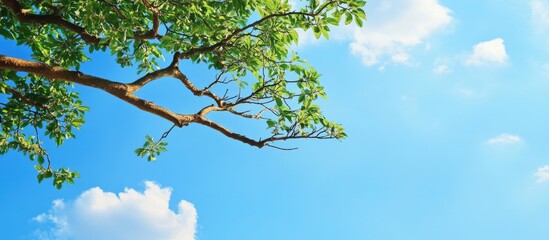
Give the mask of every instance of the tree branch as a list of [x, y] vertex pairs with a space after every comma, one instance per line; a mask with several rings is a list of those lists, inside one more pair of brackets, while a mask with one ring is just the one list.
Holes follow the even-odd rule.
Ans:
[[219, 107], [223, 107], [225, 104], [223, 100], [218, 96], [212, 92], [206, 89], [202, 90], [199, 89], [191, 82], [189, 80], [179, 69], [175, 68], [172, 76], [176, 78], [182, 82], [195, 96], [203, 96], [203, 95], [207, 96], [211, 98], [216, 102]]
[[[193, 117], [195, 117], [194, 122], [211, 128], [223, 134], [228, 137], [256, 147], [261, 148], [267, 146], [274, 147], [280, 149], [284, 149], [269, 144], [269, 143], [279, 141], [284, 141], [292, 139], [302, 139], [306, 138], [325, 139], [330, 139], [333, 137], [320, 135], [326, 131], [320, 130], [314, 131], [308, 134], [302, 135], [295, 135], [291, 134], [286, 136], [278, 136], [274, 135], [266, 139], [262, 140], [255, 140], [248, 137], [231, 131], [225, 127], [215, 122], [214, 122], [203, 116], [197, 114]], [[285, 150], [294, 150], [290, 148]]]
[[236, 37], [241, 33], [262, 23], [268, 20], [273, 18], [294, 15], [303, 15], [311, 17], [315, 17], [319, 15], [325, 9], [331, 4], [336, 1], [329, 1], [322, 6], [317, 12], [311, 13], [296, 11], [287, 12], [270, 14], [260, 19], [241, 28], [235, 30], [225, 38], [214, 44], [209, 46], [204, 46], [193, 48], [182, 54], [180, 56], [181, 59], [186, 59], [196, 54], [213, 51], [219, 47], [226, 45], [230, 40]]
[[137, 97], [131, 91], [132, 87], [123, 83], [115, 82], [102, 78], [84, 74], [78, 71], [74, 71], [66, 70], [60, 67], [56, 67], [41, 63], [0, 55], [0, 69], [5, 69], [30, 73], [45, 77], [54, 80], [62, 80], [100, 89], [145, 111], [152, 113], [170, 121], [180, 127], [187, 125], [193, 121], [193, 116], [189, 115], [177, 114], [167, 109], [150, 102]]
[[128, 87], [128, 91], [130, 92], [134, 92], [140, 89], [147, 84], [155, 80], [163, 77], [172, 76], [174, 71], [172, 67], [171, 66], [166, 68], [155, 71], [147, 74], [133, 82], [127, 85]]
[[[53, 24], [78, 34], [87, 44], [96, 45], [103, 39], [91, 34], [83, 27], [63, 19], [59, 13], [59, 9], [55, 10], [53, 14], [42, 15], [29, 13], [28, 10], [23, 9], [21, 3], [16, 0], [1, 0], [4, 6], [6, 6], [16, 17], [19, 21], [27, 23], [44, 24]], [[162, 36], [158, 34], [160, 23], [158, 10], [149, 4], [144, 0], [144, 4], [153, 12], [153, 28], [142, 34], [135, 33], [133, 37], [129, 37], [138, 40], [144, 40], [157, 38], [158, 39], [162, 37]], [[120, 17], [124, 18], [117, 6], [104, 0], [99, 0], [99, 1], [107, 4], [115, 10]]]
[[146, 32], [142, 34], [138, 34], [136, 31], [134, 34], [134, 39], [141, 40], [153, 39], [154, 38], [160, 39], [162, 36], [158, 34], [159, 24], [160, 26], [159, 15], [159, 10], [155, 7], [150, 4], [147, 0], [142, 0], [142, 1], [146, 8], [150, 10], [151, 11], [153, 15], [153, 19], [152, 21], [153, 25], [151, 29]]
[[195, 122], [202, 125], [209, 127], [218, 131], [228, 137], [256, 147], [261, 148], [265, 146], [267, 142], [257, 141], [240, 134], [236, 133], [233, 132], [223, 126], [208, 119], [204, 117], [199, 115], [195, 115]]
[[172, 60], [171, 64], [167, 67], [147, 74], [133, 82], [129, 84], [128, 85], [128, 91], [133, 92], [137, 91], [138, 90], [147, 84], [157, 79], [164, 77], [170, 76], [174, 76], [175, 75], [174, 70], [177, 69], [179, 62], [179, 53], [175, 53]]
[[24, 102], [30, 105], [41, 108], [45, 109], [49, 109], [49, 106], [43, 104], [38, 102], [33, 101], [28, 98], [22, 93], [21, 92], [11, 88], [12, 87], [8, 87], [7, 90], [10, 93], [14, 96], [20, 99]]
[[125, 16], [124, 16], [116, 4], [111, 3], [106, 0], [98, 0], [98, 1], [106, 4], [114, 10], [118, 15], [120, 17], [124, 19], [129, 19]]
[[32, 14], [22, 8], [22, 5], [16, 0], [2, 0], [3, 5], [10, 9], [15, 16], [22, 22], [30, 23], [43, 24], [54, 24], [71, 31], [77, 33], [86, 43], [95, 45], [99, 43], [101, 39], [99, 37], [89, 34], [86, 29], [73, 23], [69, 22], [65, 20], [59, 15], [54, 14], [44, 15]]

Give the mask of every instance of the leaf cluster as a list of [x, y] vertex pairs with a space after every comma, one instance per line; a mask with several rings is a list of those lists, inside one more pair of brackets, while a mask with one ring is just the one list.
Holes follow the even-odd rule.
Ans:
[[148, 135], [146, 136], [146, 140], [145, 142], [141, 148], [137, 148], [134, 152], [135, 152], [137, 156], [144, 157], [146, 156], [148, 161], [156, 161], [156, 157], [162, 153], [163, 152], [167, 151], [166, 147], [169, 143], [161, 141], [155, 142], [153, 138]]
[[[35, 167], [38, 171], [38, 178], [40, 183], [44, 178], [54, 177], [54, 185], [60, 186], [66, 181], [72, 184], [72, 178], [79, 176], [71, 173], [69, 175], [65, 174], [68, 170], [64, 168], [52, 170], [47, 152], [42, 146], [41, 136], [49, 138], [58, 146], [62, 145], [66, 139], [75, 137], [74, 131], [79, 129], [84, 123], [84, 113], [89, 110], [79, 99], [78, 93], [69, 91], [71, 84], [57, 81], [53, 82], [32, 74], [18, 74], [13, 71], [0, 70], [0, 96], [10, 96], [5, 98], [0, 98], [0, 155], [4, 154], [11, 150], [15, 150], [21, 152], [32, 160], [37, 160]], [[47, 159], [46, 166], [43, 159]]]

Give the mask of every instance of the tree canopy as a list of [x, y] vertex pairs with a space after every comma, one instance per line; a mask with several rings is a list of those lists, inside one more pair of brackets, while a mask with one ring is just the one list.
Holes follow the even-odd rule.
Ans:
[[[365, 0], [308, 0], [291, 4], [286, 0], [143, 0], [139, 1], [105, 0], [0, 0], [0, 35], [9, 41], [14, 41], [32, 51], [32, 59], [24, 59], [0, 54], [0, 155], [16, 149], [36, 162], [39, 183], [46, 178], [53, 178], [53, 185], [60, 189], [65, 182], [72, 183], [79, 174], [66, 168], [54, 168], [45, 148], [41, 144], [47, 137], [60, 147], [66, 139], [75, 137], [75, 131], [84, 124], [84, 114], [88, 110], [72, 87], [78, 84], [101, 90], [142, 110], [154, 114], [171, 122], [173, 126], [156, 141], [147, 135], [143, 146], [135, 150], [136, 154], [152, 161], [165, 150], [167, 143], [162, 141], [175, 126], [182, 127], [192, 124], [199, 124], [215, 130], [228, 137], [259, 148], [267, 146], [276, 147], [276, 141], [305, 138], [328, 139], [340, 139], [346, 136], [342, 126], [327, 119], [315, 102], [319, 98], [326, 98], [326, 94], [319, 80], [320, 74], [295, 52], [290, 49], [299, 39], [298, 29], [311, 30], [317, 38], [329, 36], [330, 26], [354, 23], [361, 26], [366, 17], [363, 8]], [[136, 92], [148, 84], [166, 77], [178, 79], [188, 92], [196, 96], [209, 99], [211, 103], [204, 106], [196, 105], [197, 112], [178, 113], [137, 96]], [[103, 78], [79, 71], [81, 64], [94, 58], [94, 52], [109, 52], [121, 67], [135, 66], [141, 77], [132, 81]], [[266, 121], [265, 137], [257, 139], [233, 131], [207, 117], [210, 112], [222, 112], [246, 119]], [[189, 79], [185, 72], [184, 64], [204, 64], [217, 75], [211, 79]], [[160, 68], [162, 61], [166, 61], [170, 64]]]

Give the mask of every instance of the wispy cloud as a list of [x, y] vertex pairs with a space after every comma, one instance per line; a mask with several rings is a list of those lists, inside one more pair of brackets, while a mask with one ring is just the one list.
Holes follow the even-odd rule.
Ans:
[[506, 63], [508, 59], [508, 55], [507, 55], [503, 39], [497, 38], [492, 40], [478, 43], [479, 44], [474, 45], [473, 49], [473, 53], [468, 57], [465, 63], [467, 65], [474, 65], [478, 66], [483, 65], [500, 65]]
[[197, 219], [196, 210], [192, 204], [183, 200], [179, 202], [177, 213], [169, 209], [169, 202], [172, 190], [168, 188], [163, 188], [152, 182], [145, 182], [146, 189], [142, 193], [130, 188], [118, 193], [106, 192], [97, 186], [82, 193], [75, 201], [54, 200], [52, 208], [48, 212], [36, 216], [33, 220], [43, 224], [48, 228], [35, 230], [35, 237], [39, 239], [74, 239], [78, 240], [95, 239], [133, 239], [138, 240], [143, 239], [190, 240], [194, 239]]
[[546, 0], [533, 0], [530, 2], [531, 8], [531, 12], [534, 25], [534, 26], [538, 32], [539, 31], [543, 33], [548, 31], [549, 29], [549, 2]]
[[453, 72], [453, 68], [452, 67], [454, 59], [447, 57], [440, 57], [435, 60], [433, 64], [433, 70], [432, 68], [433, 73], [440, 75], [442, 75]]
[[449, 66], [444, 64], [439, 64], [441, 65], [436, 65], [433, 69], [433, 71], [434, 73], [442, 75], [443, 74], [452, 72], [452, 70]]
[[458, 96], [462, 98], [468, 99], [476, 96], [478, 94], [473, 90], [465, 88], [457, 87], [458, 88], [454, 88], [453, 91], [454, 95]]
[[535, 174], [534, 174], [537, 178], [538, 183], [539, 182], [542, 182], [549, 181], [549, 165], [545, 165], [543, 166], [538, 168]]
[[408, 52], [410, 48], [421, 44], [426, 38], [449, 24], [452, 20], [450, 14], [451, 10], [439, 3], [438, 0], [384, 0], [368, 2], [366, 9], [368, 20], [365, 25], [365, 27], [360, 29], [356, 28], [351, 46], [352, 52], [361, 57], [363, 63], [368, 66], [374, 65], [387, 58], [396, 63], [404, 63], [409, 61], [410, 57]]
[[501, 145], [516, 144], [521, 143], [524, 141], [523, 140], [520, 136], [511, 134], [508, 134], [504, 133], [506, 134], [501, 134], [495, 137], [491, 138], [487, 140], [487, 143], [491, 145]]
[[[547, 43], [549, 43], [549, 0], [530, 0], [531, 13], [531, 17], [532, 27], [535, 33], [536, 33], [535, 37], [536, 41], [540, 42], [541, 44], [546, 46], [544, 50], [548, 51]], [[547, 76], [547, 67], [543, 66], [542, 70]]]

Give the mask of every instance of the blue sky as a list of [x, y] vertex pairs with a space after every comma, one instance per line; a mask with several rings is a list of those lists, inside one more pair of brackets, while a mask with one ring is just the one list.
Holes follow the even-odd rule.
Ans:
[[[56, 166], [69, 166], [81, 173], [82, 178], [58, 191], [47, 183], [37, 184], [33, 163], [14, 153], [1, 156], [4, 172], [0, 176], [0, 225], [3, 239], [149, 239], [153, 236], [169, 239], [361, 239], [548, 239], [546, 231], [549, 211], [549, 4], [547, 0], [508, 1], [498, 0], [467, 1], [405, 0], [368, 1], [365, 9], [369, 17], [364, 28], [346, 27], [334, 29], [330, 41], [314, 40], [306, 32], [295, 49], [320, 71], [330, 100], [321, 103], [325, 114], [346, 127], [349, 137], [342, 141], [293, 141], [283, 145], [299, 147], [295, 152], [253, 148], [198, 125], [174, 130], [169, 137], [169, 151], [152, 164], [135, 156], [133, 150], [142, 144], [146, 134], [158, 137], [171, 126], [169, 122], [146, 113], [97, 90], [78, 86], [83, 100], [90, 108], [86, 123], [76, 137], [57, 149], [47, 144]], [[166, 80], [148, 86], [139, 93], [159, 104], [185, 110], [195, 98], [181, 93], [185, 90], [176, 81]], [[82, 71], [120, 81], [129, 81], [137, 77], [132, 69], [119, 69], [108, 56], [96, 56], [96, 62], [86, 63]], [[26, 58], [29, 52], [15, 47], [13, 43], [0, 40], [0, 52], [5, 55]], [[187, 66], [185, 70], [191, 79], [206, 78], [213, 75], [201, 66]], [[220, 119], [237, 128], [248, 128], [247, 124], [228, 119]]]

